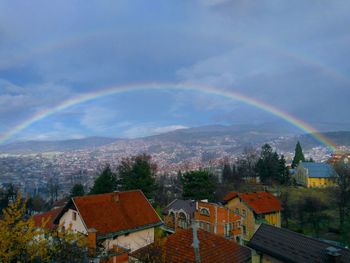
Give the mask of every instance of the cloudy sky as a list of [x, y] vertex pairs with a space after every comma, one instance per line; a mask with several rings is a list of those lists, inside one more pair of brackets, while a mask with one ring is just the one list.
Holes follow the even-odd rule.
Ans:
[[[84, 1], [80, 0], [60, 1], [27, 1], [3, 0], [0, 4], [0, 137], [39, 112], [51, 109], [68, 99], [112, 86], [148, 83], [192, 83], [207, 85], [223, 90], [234, 91], [265, 102], [302, 120], [312, 123], [349, 123], [350, 97], [350, 1], [302, 0], [287, 1], [275, 0], [199, 0], [149, 1], [139, 0]], [[231, 124], [277, 122], [284, 122], [270, 114], [241, 102], [197, 91], [163, 90], [136, 91], [107, 96], [67, 108], [38, 121], [15, 134], [11, 139], [61, 139], [91, 136], [135, 137], [159, 133], [179, 128], [213, 124]]]

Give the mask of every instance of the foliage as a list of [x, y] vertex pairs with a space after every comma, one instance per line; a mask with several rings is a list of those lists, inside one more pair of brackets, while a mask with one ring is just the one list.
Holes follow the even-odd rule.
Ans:
[[[26, 208], [26, 204], [21, 198], [19, 193], [16, 200], [3, 210], [3, 217], [0, 221], [0, 262], [19, 262], [32, 261], [40, 259], [40, 261], [48, 261], [49, 255], [48, 239], [43, 237], [45, 233], [42, 229], [38, 229], [36, 228], [32, 219], [24, 220], [24, 216]], [[47, 221], [42, 223], [44, 227]]]
[[122, 190], [129, 190], [138, 189], [142, 190], [146, 197], [151, 199], [154, 198], [155, 191], [157, 188], [155, 181], [156, 167], [157, 166], [151, 163], [151, 156], [143, 154], [130, 158], [126, 158], [122, 160], [121, 164], [117, 167], [118, 179], [118, 187]]
[[181, 180], [183, 187], [183, 198], [185, 199], [204, 200], [202, 199], [214, 200], [214, 193], [216, 186], [216, 180], [214, 176], [209, 172], [205, 170], [199, 170], [195, 171], [191, 171], [187, 172], [182, 175]]
[[82, 184], [75, 184], [72, 188], [70, 192], [70, 196], [73, 197], [80, 196], [84, 196], [85, 194], [84, 188]]
[[278, 155], [275, 151], [274, 153], [272, 148], [268, 143], [262, 146], [260, 157], [256, 165], [256, 173], [260, 176], [260, 180], [264, 183], [270, 184], [273, 182], [286, 183], [288, 180], [288, 171], [285, 160], [283, 154], [280, 159]]
[[[298, 141], [296, 145], [294, 158], [293, 159], [292, 164], [292, 168], [294, 168], [301, 162], [305, 162], [305, 158], [303, 152], [300, 142]], [[312, 160], [311, 158], [310, 162]]]
[[27, 210], [27, 212], [29, 215], [33, 213], [31, 212], [40, 212], [44, 210], [45, 206], [45, 201], [41, 196], [37, 195], [33, 197], [32, 197], [27, 200], [27, 206], [26, 204]]
[[335, 165], [335, 169], [338, 175], [338, 177], [336, 181], [336, 186], [334, 190], [334, 195], [338, 209], [339, 215], [339, 220], [340, 228], [342, 229], [344, 225], [345, 218], [349, 215], [350, 211], [350, 165], [347, 163], [345, 163], [340, 162]]
[[107, 165], [102, 172], [99, 177], [97, 177], [92, 188], [90, 192], [90, 194], [100, 194], [112, 192], [116, 189], [117, 180], [116, 175], [117, 174], [113, 173], [109, 165]]

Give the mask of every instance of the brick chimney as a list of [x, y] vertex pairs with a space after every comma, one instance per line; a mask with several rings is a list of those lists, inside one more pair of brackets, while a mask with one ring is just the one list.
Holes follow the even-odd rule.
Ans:
[[114, 193], [113, 191], [112, 199], [113, 197], [113, 202], [117, 202], [115, 203], [119, 202], [119, 191], [115, 191]]
[[93, 228], [89, 228], [91, 229], [88, 229], [87, 243], [89, 251], [89, 255], [91, 256], [95, 256], [96, 254], [96, 242], [97, 230]]

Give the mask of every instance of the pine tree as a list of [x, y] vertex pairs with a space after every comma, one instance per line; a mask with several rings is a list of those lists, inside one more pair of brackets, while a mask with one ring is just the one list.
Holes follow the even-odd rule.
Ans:
[[109, 165], [108, 164], [99, 177], [97, 177], [92, 188], [90, 192], [90, 194], [97, 194], [108, 193], [112, 192], [116, 189], [117, 179], [116, 181], [116, 176], [112, 171]]
[[123, 160], [117, 169], [119, 181], [118, 180], [118, 185], [121, 190], [127, 190], [140, 189], [144, 193], [147, 198], [154, 198], [155, 191], [157, 188], [156, 181], [155, 183], [156, 166], [151, 163], [151, 156], [143, 154], [131, 158], [127, 158]]
[[85, 194], [84, 188], [82, 184], [75, 184], [72, 188], [70, 192], [70, 196], [73, 197], [80, 196], [84, 196]]
[[195, 171], [192, 171], [184, 173], [181, 180], [183, 187], [183, 198], [186, 199], [200, 200], [204, 199], [213, 200], [214, 196], [214, 192], [216, 187], [216, 182], [214, 176], [206, 170], [199, 170]]
[[303, 152], [300, 142], [298, 141], [296, 145], [294, 158], [293, 159], [292, 164], [292, 168], [294, 168], [301, 162], [305, 162], [305, 158]]

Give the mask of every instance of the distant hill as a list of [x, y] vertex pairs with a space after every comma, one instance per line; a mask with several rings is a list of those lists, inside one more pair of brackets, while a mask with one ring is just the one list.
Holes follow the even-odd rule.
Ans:
[[[82, 139], [55, 141], [29, 141], [12, 143], [0, 146], [0, 153], [26, 154], [48, 152], [63, 152], [81, 150], [99, 150], [113, 152], [117, 151], [121, 153], [126, 152], [136, 153], [141, 151], [151, 154], [165, 152], [169, 153], [176, 152], [178, 159], [196, 156], [201, 152], [204, 155], [210, 153], [214, 156], [219, 156], [225, 152], [229, 154], [240, 153], [246, 146], [259, 147], [265, 143], [270, 143], [278, 149], [284, 151], [293, 151], [297, 140], [301, 142], [303, 149], [307, 150], [322, 144], [310, 134], [300, 134], [300, 131], [288, 124], [275, 123], [235, 125], [226, 126], [222, 125], [211, 125], [177, 130], [157, 135], [140, 138], [130, 139], [120, 139], [101, 137], [90, 137]], [[339, 145], [350, 146], [350, 131], [338, 131], [321, 133]]]
[[[310, 149], [317, 146], [321, 145], [319, 141], [315, 139], [313, 135], [311, 134], [302, 134], [304, 135], [300, 135], [293, 137], [287, 138], [287, 139], [277, 144], [277, 147], [282, 150], [289, 150], [294, 149], [295, 146], [297, 141], [300, 141], [301, 145], [302, 145], [303, 149]], [[328, 138], [337, 145], [344, 146], [350, 146], [350, 131], [338, 131], [336, 132], [326, 132], [320, 133], [324, 136]]]
[[43, 152], [62, 152], [78, 150], [95, 148], [110, 144], [118, 140], [114, 138], [100, 137], [87, 137], [89, 138], [77, 139], [66, 140], [50, 141], [30, 141], [16, 142], [4, 145], [0, 145], [0, 153], [18, 153], [25, 154]]

